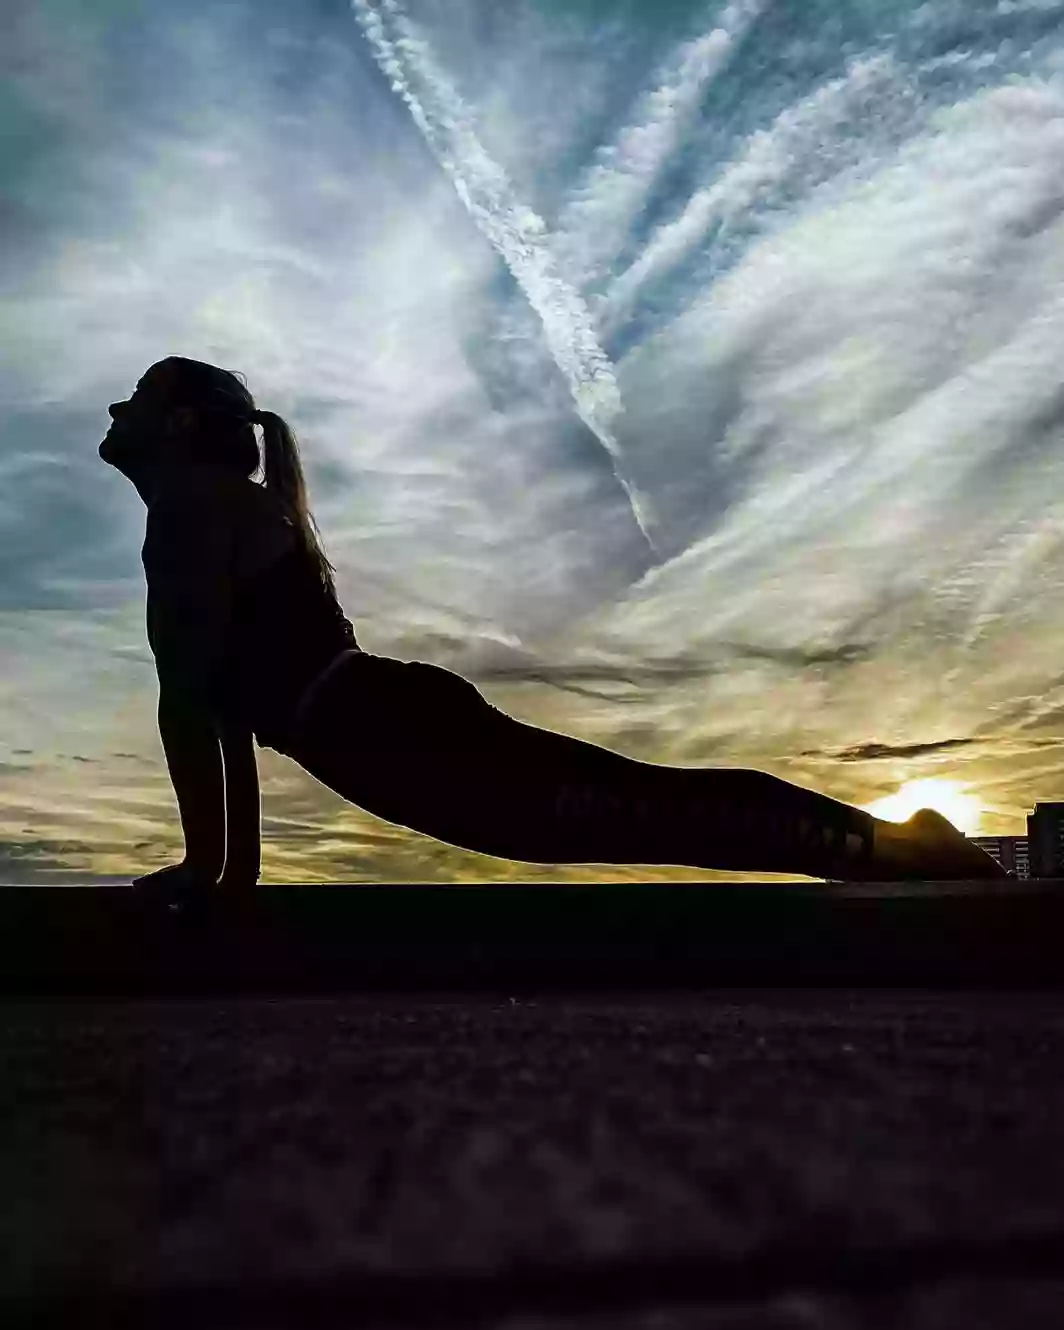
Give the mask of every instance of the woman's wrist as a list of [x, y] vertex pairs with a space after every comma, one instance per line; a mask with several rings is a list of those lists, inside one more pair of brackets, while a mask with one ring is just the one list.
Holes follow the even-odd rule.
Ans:
[[227, 859], [221, 874], [221, 880], [248, 880], [257, 881], [261, 874], [261, 869], [258, 861]]
[[183, 859], [182, 864], [190, 876], [196, 879], [209, 882], [216, 881], [222, 869], [221, 863], [213, 856], [186, 853]]

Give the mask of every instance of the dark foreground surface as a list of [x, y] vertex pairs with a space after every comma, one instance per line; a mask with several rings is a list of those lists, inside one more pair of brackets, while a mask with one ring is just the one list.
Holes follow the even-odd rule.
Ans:
[[0, 1009], [0, 1324], [141, 1325], [156, 1327], [479, 1326], [510, 1330], [862, 1327], [1059, 1327], [1064, 1321], [1064, 994], [712, 989], [695, 994], [433, 994], [173, 999], [5, 999]]

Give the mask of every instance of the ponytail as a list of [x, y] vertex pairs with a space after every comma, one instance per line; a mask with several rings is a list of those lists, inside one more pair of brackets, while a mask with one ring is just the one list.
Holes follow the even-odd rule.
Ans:
[[276, 498], [293, 524], [301, 540], [317, 564], [323, 585], [335, 597], [334, 568], [324, 553], [317, 525], [309, 508], [305, 481], [296, 439], [290, 427], [282, 417], [270, 411], [255, 411], [252, 420], [263, 428], [265, 489]]

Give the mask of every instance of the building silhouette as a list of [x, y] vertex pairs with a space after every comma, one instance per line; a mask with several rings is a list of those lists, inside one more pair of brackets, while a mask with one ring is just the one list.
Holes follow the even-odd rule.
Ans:
[[1013, 872], [1017, 878], [1064, 878], [1064, 802], [1036, 802], [1034, 811], [1027, 814], [1027, 836], [983, 836], [971, 837], [972, 842], [988, 853], [1007, 871]]
[[1064, 802], [1036, 802], [1034, 812], [1027, 814], [1030, 872], [1032, 877], [1064, 877]]
[[1033, 875], [1030, 870], [1029, 837], [1003, 836], [977, 836], [968, 838], [990, 855], [1005, 870], [1014, 873], [1017, 879], [1026, 879]]

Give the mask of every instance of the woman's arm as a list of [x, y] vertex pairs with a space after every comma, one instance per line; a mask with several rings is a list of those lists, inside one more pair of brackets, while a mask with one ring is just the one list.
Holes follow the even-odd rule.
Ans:
[[[200, 480], [175, 476], [151, 503], [142, 555], [148, 583], [147, 627], [160, 685], [159, 724], [168, 766], [178, 800], [186, 846], [186, 862], [213, 881], [221, 875], [226, 853], [226, 796], [236, 813], [233, 843], [246, 845], [248, 857], [258, 857], [258, 787], [250, 733], [244, 743], [226, 730], [219, 716], [216, 684], [225, 667], [231, 616], [232, 531], [221, 495]], [[252, 802], [255, 810], [253, 836], [250, 831]], [[223, 777], [223, 752], [227, 759]]]

